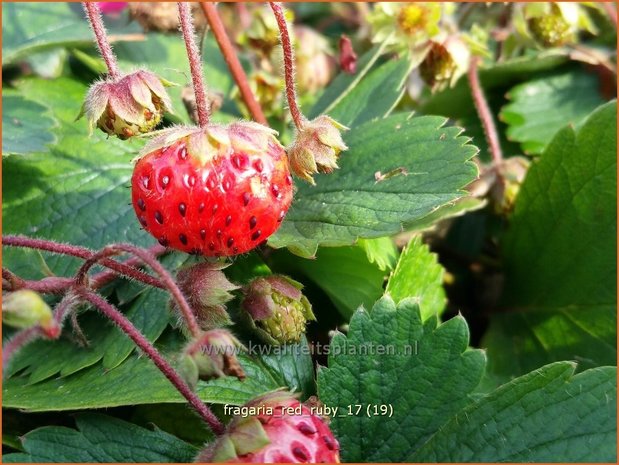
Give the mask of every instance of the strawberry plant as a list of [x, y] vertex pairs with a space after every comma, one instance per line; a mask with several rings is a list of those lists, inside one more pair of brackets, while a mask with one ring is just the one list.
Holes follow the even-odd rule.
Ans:
[[2, 178], [3, 462], [53, 462], [294, 462], [616, 462], [616, 206], [616, 10], [613, 3], [219, 3], [3, 3]]

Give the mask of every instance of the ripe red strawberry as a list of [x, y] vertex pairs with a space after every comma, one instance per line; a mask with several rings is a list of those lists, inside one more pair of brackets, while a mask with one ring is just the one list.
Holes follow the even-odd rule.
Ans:
[[292, 181], [285, 152], [269, 128], [255, 123], [242, 122], [226, 126], [210, 125], [205, 128], [175, 128], [165, 131], [144, 149], [145, 154], [137, 161], [132, 178], [132, 198], [135, 211], [142, 226], [162, 244], [185, 252], [213, 256], [230, 256], [248, 252], [263, 242], [278, 229], [292, 201]]
[[201, 452], [196, 461], [200, 463], [222, 462], [227, 463], [339, 463], [339, 444], [322, 418], [311, 413], [310, 409], [302, 404], [289, 393], [281, 391], [274, 391], [251, 401], [244, 407], [257, 410], [257, 415], [235, 417], [229, 425], [225, 434], [219, 437], [216, 442]]

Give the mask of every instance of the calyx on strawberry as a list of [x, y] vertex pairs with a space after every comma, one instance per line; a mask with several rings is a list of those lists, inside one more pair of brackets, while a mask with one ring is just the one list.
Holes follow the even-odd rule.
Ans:
[[132, 179], [132, 199], [134, 209], [142, 226], [162, 244], [181, 251], [209, 256], [231, 256], [248, 252], [263, 242], [278, 229], [290, 206], [293, 194], [293, 186], [285, 151], [275, 137], [276, 132], [260, 124], [249, 122], [238, 122], [226, 126], [210, 124], [203, 128], [179, 127], [163, 131], [145, 147], [135, 166]]
[[243, 369], [236, 356], [239, 351], [247, 349], [230, 332], [223, 329], [214, 329], [203, 333], [189, 344], [182, 353], [179, 366], [181, 374], [190, 387], [195, 388], [199, 379], [206, 380], [228, 376], [234, 376], [241, 380], [246, 377]]
[[225, 434], [219, 437], [217, 441], [202, 451], [195, 461], [199, 463], [339, 463], [339, 444], [322, 418], [312, 413], [310, 409], [301, 403], [290, 393], [283, 391], [275, 391], [252, 400], [244, 406], [248, 412], [256, 412], [247, 416], [236, 416], [230, 423]]
[[[229, 325], [232, 323], [224, 305], [235, 297], [230, 293], [240, 287], [230, 282], [222, 270], [230, 264], [219, 262], [202, 262], [180, 269], [177, 275], [177, 282], [181, 290], [188, 300], [201, 328], [207, 330]], [[176, 309], [174, 298], [171, 305]]]
[[337, 162], [341, 151], [348, 149], [341, 136], [341, 130], [349, 129], [326, 115], [322, 115], [311, 121], [306, 121], [301, 129], [299, 129], [291, 146], [288, 150], [291, 168], [295, 175], [314, 185], [315, 181], [312, 176], [316, 173], [329, 173], [338, 168]]
[[115, 135], [122, 139], [126, 139], [133, 136], [152, 131], [161, 120], [164, 112], [171, 109], [171, 102], [164, 86], [172, 85], [149, 71], [139, 70], [132, 73], [115, 78], [109, 77], [92, 85], [89, 90], [78, 118], [86, 114], [91, 132], [95, 125], [103, 131], [110, 135]]
[[245, 296], [241, 306], [241, 315], [257, 333], [262, 339], [271, 344], [276, 345], [292, 342], [298, 342], [305, 331], [307, 320], [315, 320], [311, 305], [307, 298], [301, 292], [303, 284], [281, 275], [272, 275], [253, 279], [243, 290]]

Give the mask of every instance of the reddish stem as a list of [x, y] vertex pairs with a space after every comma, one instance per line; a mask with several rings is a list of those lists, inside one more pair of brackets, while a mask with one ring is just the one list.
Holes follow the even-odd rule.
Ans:
[[206, 97], [205, 87], [202, 75], [202, 70], [200, 54], [195, 38], [195, 32], [190, 7], [188, 3], [184, 2], [177, 2], [181, 28], [186, 47], [196, 101], [196, 107], [198, 115], [198, 120], [200, 127], [206, 127], [209, 121], [211, 108], [210, 103]]
[[28, 328], [17, 332], [2, 348], [3, 373], [7, 368], [9, 363], [16, 353], [29, 343], [42, 336], [42, 332], [39, 326]]
[[[83, 247], [59, 243], [47, 240], [30, 238], [23, 236], [19, 236], [8, 235], [2, 237], [2, 245], [36, 249], [58, 254], [70, 255], [78, 258], [87, 259], [91, 258], [95, 254], [90, 250]], [[159, 280], [126, 264], [119, 263], [110, 259], [105, 259], [100, 262], [100, 264], [114, 271], [114, 273], [121, 274], [154, 287], [163, 288], [164, 286]], [[152, 249], [156, 253], [162, 253], [166, 250], [160, 246], [156, 246]]]
[[81, 2], [86, 13], [91, 28], [95, 36], [98, 48], [102, 57], [106, 64], [109, 76], [116, 79], [119, 75], [119, 71], [116, 58], [109, 42], [99, 7], [97, 2]]
[[[239, 89], [242, 98], [247, 108], [255, 121], [264, 125], [269, 125], [260, 105], [256, 99], [249, 85], [247, 77], [242, 67], [235, 50], [226, 32], [216, 7], [212, 2], [200, 2], [201, 7], [205, 15], [224, 58], [235, 81]], [[236, 3], [239, 7], [244, 4]]]
[[104, 260], [108, 257], [114, 255], [124, 252], [132, 254], [152, 268], [160, 277], [165, 287], [175, 299], [190, 332], [193, 337], [199, 336], [201, 332], [199, 325], [195, 316], [184, 296], [168, 271], [147, 251], [138, 247], [128, 244], [113, 244], [106, 247], [86, 261], [79, 270], [75, 278], [76, 284], [85, 286], [88, 270], [98, 262]]
[[498, 167], [502, 161], [503, 157], [498, 134], [493, 117], [482, 88], [480, 84], [478, 68], [480, 58], [477, 56], [473, 56], [470, 61], [468, 76], [469, 83], [471, 90], [474, 104], [482, 124], [494, 165]]
[[224, 426], [219, 420], [192, 390], [181, 377], [167, 361], [123, 314], [99, 295], [83, 287], [77, 289], [80, 295], [91, 304], [96, 307], [107, 317], [111, 320], [126, 334], [128, 335], [141, 350], [146, 353], [156, 366], [185, 398], [211, 428], [217, 434], [222, 434], [224, 430]]
[[280, 39], [283, 51], [284, 69], [286, 92], [290, 112], [295, 125], [298, 130], [302, 130], [305, 119], [297, 103], [297, 99], [295, 85], [295, 66], [294, 51], [291, 42], [287, 22], [281, 4], [277, 2], [268, 2], [275, 16], [280, 33]]

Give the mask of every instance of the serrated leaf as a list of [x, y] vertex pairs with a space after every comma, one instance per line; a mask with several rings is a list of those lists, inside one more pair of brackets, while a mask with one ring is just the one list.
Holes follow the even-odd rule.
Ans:
[[286, 267], [297, 273], [302, 273], [319, 286], [328, 296], [338, 310], [345, 318], [349, 318], [356, 309], [361, 305], [369, 307], [382, 295], [384, 278], [387, 272], [381, 270], [376, 264], [370, 262], [366, 252], [359, 246], [350, 247], [326, 247], [319, 249], [315, 259], [309, 260], [299, 260], [284, 254], [281, 259]]
[[[338, 333], [331, 341], [328, 368], [320, 368], [318, 376], [318, 387], [320, 400], [330, 407], [339, 407], [339, 413], [332, 419], [331, 426], [340, 442], [343, 461], [358, 462], [400, 462], [418, 448], [447, 420], [469, 402], [468, 396], [480, 381], [485, 366], [485, 356], [481, 350], [467, 350], [469, 335], [467, 325], [460, 316], [438, 326], [436, 317], [422, 323], [419, 308], [412, 299], [403, 300], [398, 306], [388, 297], [382, 297], [371, 311], [359, 310], [353, 315], [347, 336]], [[388, 409], [386, 416], [366, 414], [367, 405], [386, 405]], [[350, 406], [362, 405], [362, 413], [348, 414]]]
[[[89, 347], [81, 347], [69, 336], [56, 341], [42, 340], [35, 341], [19, 352], [11, 362], [6, 374], [10, 376], [25, 369], [19, 376], [28, 376], [28, 384], [37, 383], [57, 374], [62, 378], [102, 361], [103, 369], [112, 369], [119, 365], [135, 348], [134, 343], [123, 333], [106, 319], [95, 314], [96, 310], [92, 310], [78, 320], [89, 342]], [[154, 341], [159, 337], [169, 322], [169, 313], [167, 309], [167, 298], [162, 291], [155, 289], [148, 289], [136, 298], [126, 311], [126, 315], [149, 340]]]
[[[2, 52], [2, 66], [13, 64], [31, 54], [59, 47], [87, 46], [93, 43], [93, 37], [84, 14], [79, 4], [56, 2], [41, 4], [34, 2], [22, 2], [18, 3], [2, 2], [2, 29], [3, 33]], [[109, 32], [115, 35], [117, 40], [121, 38], [120, 33], [136, 32], [140, 30], [137, 24], [127, 25], [126, 20], [108, 24]]]
[[[31, 154], [27, 157], [9, 157], [3, 161], [3, 177], [12, 181], [3, 185], [3, 222], [5, 234], [22, 234], [76, 244], [97, 249], [114, 240], [128, 241], [138, 245], [152, 245], [155, 241], [141, 230], [130, 205], [129, 185], [133, 167], [130, 161], [144, 141], [123, 142], [113, 138], [107, 139], [97, 132], [89, 139], [85, 120], [73, 123], [87, 88], [82, 84], [66, 77], [51, 81], [33, 79], [22, 82], [20, 90], [34, 100], [47, 103], [61, 125], [53, 130], [60, 140], [48, 152]], [[4, 264], [20, 276], [32, 279], [43, 277], [34, 251], [4, 248]], [[78, 260], [44, 254], [47, 263], [56, 274], [65, 275], [75, 272]]]
[[47, 116], [48, 108], [40, 104], [25, 99], [19, 95], [7, 95], [3, 94], [2, 99], [3, 112], [2, 117], [2, 155], [25, 155], [45, 149], [47, 145], [55, 141], [55, 137], [49, 130], [58, 123], [51, 117]]
[[345, 126], [354, 127], [369, 121], [387, 116], [397, 104], [404, 92], [404, 83], [412, 68], [412, 62], [406, 58], [398, 60], [392, 60], [379, 66], [370, 72], [352, 89], [329, 110], [328, 115]]
[[397, 302], [409, 297], [417, 299], [421, 311], [422, 321], [432, 316], [438, 316], [445, 310], [446, 298], [443, 283], [444, 268], [438, 263], [436, 254], [431, 253], [427, 245], [423, 244], [421, 236], [415, 236], [409, 243], [402, 252], [395, 269], [391, 275], [387, 284], [386, 292]]
[[[4, 381], [3, 386], [3, 407], [8, 408], [18, 408], [30, 411], [49, 411], [72, 410], [113, 407], [117, 406], [162, 403], [185, 403], [185, 399], [176, 390], [147, 357], [132, 354], [122, 364], [111, 370], [106, 370], [100, 363], [82, 370], [67, 378], [49, 379], [33, 385], [27, 384], [27, 378], [16, 376]], [[205, 402], [241, 405], [250, 399], [271, 390], [281, 387], [270, 372], [260, 363], [246, 356], [240, 356], [239, 360], [248, 378], [242, 382], [234, 378], [227, 377], [207, 382], [199, 382], [197, 393]]]
[[525, 153], [534, 154], [541, 154], [557, 131], [567, 124], [577, 124], [598, 106], [602, 104], [604, 100], [600, 92], [598, 79], [594, 74], [579, 70], [575, 70], [536, 79], [517, 85], [508, 92], [507, 96], [511, 103], [503, 107], [500, 114], [501, 119], [508, 124], [507, 136], [512, 140], [519, 142]]
[[328, 113], [344, 98], [351, 92], [370, 70], [384, 51], [386, 43], [376, 45], [362, 56], [357, 63], [357, 71], [353, 74], [341, 72], [325, 90], [319, 99], [308, 113], [308, 118], [313, 119], [322, 114]]
[[[518, 197], [510, 228], [504, 240], [504, 263], [506, 276], [504, 306], [522, 315], [499, 314], [495, 316], [483, 343], [489, 350], [491, 372], [500, 376], [519, 375], [538, 364], [566, 358], [585, 361], [585, 365], [612, 363], [616, 358], [616, 296], [616, 101], [598, 108], [577, 131], [568, 126], [558, 133], [536, 164], [531, 167]], [[510, 324], [508, 344], [500, 337], [506, 324]]]
[[292, 391], [300, 393], [303, 400], [315, 393], [314, 366], [307, 338], [303, 335], [300, 342], [295, 344], [288, 344], [280, 346], [262, 346], [255, 348], [259, 355], [261, 347], [272, 349], [260, 356], [260, 360], [271, 372], [278, 381], [280, 385], [285, 385]]
[[[276, 248], [285, 247], [302, 256], [312, 256], [319, 245], [336, 246], [352, 244], [358, 237], [372, 238], [390, 235], [402, 231], [403, 225], [424, 217], [443, 205], [454, 201], [465, 194], [460, 189], [475, 178], [477, 171], [474, 165], [468, 161], [476, 152], [476, 148], [467, 144], [468, 139], [460, 135], [460, 129], [453, 127], [444, 127], [444, 118], [427, 116], [415, 117], [400, 114], [353, 128], [345, 137], [350, 149], [343, 154], [340, 161], [341, 168], [331, 174], [316, 176], [317, 186], [299, 184], [294, 203], [280, 229], [268, 242]], [[378, 170], [385, 173], [401, 167], [407, 172], [376, 183], [375, 174]]]
[[382, 272], [384, 271], [393, 269], [398, 259], [399, 252], [392, 238], [388, 237], [381, 237], [383, 238], [367, 239], [359, 239], [357, 243], [365, 251], [369, 261], [376, 264]]
[[191, 462], [198, 452], [197, 448], [159, 429], [151, 430], [105, 415], [90, 413], [81, 413], [76, 416], [77, 430], [61, 426], [46, 426], [27, 433], [22, 439], [26, 453], [3, 455], [4, 463], [35, 462], [61, 463], [86, 462], [112, 463], [116, 462], [127, 463], [136, 462], [140, 463], [157, 462]]
[[616, 367], [605, 367], [592, 369], [574, 376], [575, 365], [567, 362], [559, 362], [547, 366], [514, 380], [482, 398], [459, 413], [424, 444], [422, 448], [407, 457], [407, 461], [416, 462], [599, 462], [616, 463]]

